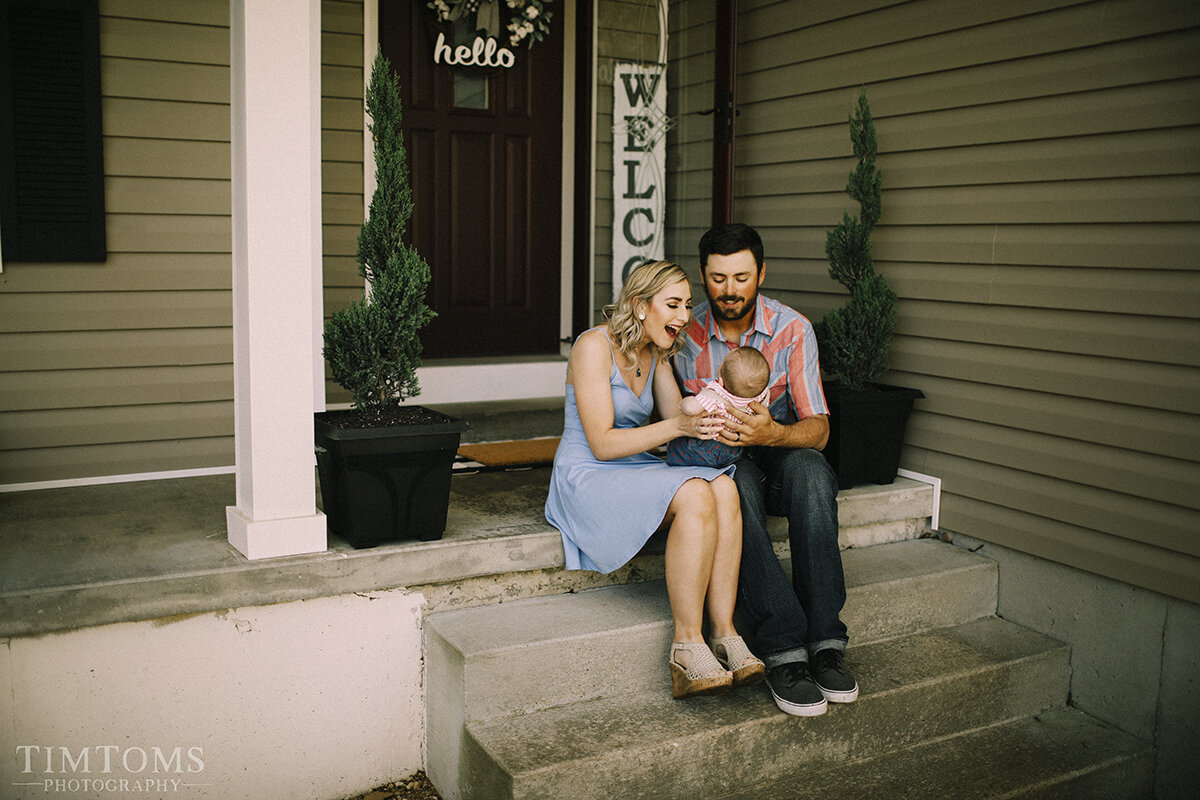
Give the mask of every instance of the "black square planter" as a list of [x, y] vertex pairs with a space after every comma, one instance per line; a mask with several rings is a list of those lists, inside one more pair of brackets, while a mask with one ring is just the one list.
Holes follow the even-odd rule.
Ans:
[[334, 412], [316, 413], [314, 422], [318, 472], [328, 529], [356, 548], [366, 548], [401, 539], [440, 540], [446, 526], [452, 466], [466, 421], [427, 410], [437, 421], [427, 424], [380, 427], [338, 427], [327, 420]]
[[830, 414], [830, 436], [823, 453], [837, 475], [839, 488], [846, 489], [867, 483], [892, 484], [898, 471], [905, 430], [915, 400], [925, 396], [920, 390], [904, 387], [873, 384], [862, 390], [852, 391], [832, 382], [823, 385]]

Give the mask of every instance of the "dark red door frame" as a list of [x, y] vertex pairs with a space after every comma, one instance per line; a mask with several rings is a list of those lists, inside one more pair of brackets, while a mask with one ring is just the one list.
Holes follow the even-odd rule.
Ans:
[[565, 341], [569, 342], [591, 326], [591, 296], [592, 224], [590, 199], [592, 190], [592, 106], [594, 74], [592, 70], [592, 51], [594, 16], [593, 0], [577, 0], [576, 5], [575, 70], [575, 114], [574, 193], [573, 292], [571, 318], [572, 335]]

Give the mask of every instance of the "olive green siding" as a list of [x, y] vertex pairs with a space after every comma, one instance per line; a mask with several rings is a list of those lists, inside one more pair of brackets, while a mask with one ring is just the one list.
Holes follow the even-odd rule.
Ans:
[[[324, 287], [323, 308], [326, 320], [333, 310], [344, 308], [353, 300], [362, 300], [364, 283], [358, 272], [356, 257], [358, 234], [364, 217], [363, 198], [363, 94], [365, 77], [363, 67], [363, 9], [361, 0], [338, 2], [322, 1], [322, 103], [323, 279]], [[326, 398], [328, 403], [350, 403], [350, 394], [332, 380], [326, 363]]]
[[[899, 294], [899, 320], [886, 382], [920, 387], [926, 394], [910, 424], [903, 467], [943, 478], [942, 527], [1194, 602], [1200, 601], [1200, 214], [1200, 3], [1162, 0], [1023, 1], [923, 0], [916, 2], [784, 3], [741, 0], [739, 20], [735, 217], [759, 227], [766, 243], [767, 291], [816, 319], [846, 298], [823, 261], [825, 232], [852, 206], [843, 191], [851, 164], [847, 120], [861, 86], [866, 88], [877, 127], [883, 183], [883, 215], [874, 239], [875, 263]], [[672, 240], [679, 258], [689, 258], [708, 219], [699, 135], [675, 163]], [[712, 48], [699, 36], [695, 53]]]
[[685, 267], [696, 283], [694, 298], [697, 303], [704, 299], [699, 287], [697, 241], [712, 222], [712, 177], [714, 122], [711, 112], [714, 107], [714, 50], [716, 35], [714, 3], [709, 0], [675, 0], [670, 5], [669, 21], [668, 80], [667, 111], [675, 124], [668, 136], [667, 173], [667, 219], [665, 257]]
[[[232, 297], [231, 293], [229, 0], [164, 3], [157, 0], [100, 0], [101, 55], [108, 260], [97, 264], [5, 264], [0, 286], [0, 484], [8, 484], [233, 465]], [[341, 288], [358, 280], [354, 262], [355, 240], [362, 211], [362, 3], [327, 0], [322, 4], [324, 240], [327, 306], [340, 301]]]

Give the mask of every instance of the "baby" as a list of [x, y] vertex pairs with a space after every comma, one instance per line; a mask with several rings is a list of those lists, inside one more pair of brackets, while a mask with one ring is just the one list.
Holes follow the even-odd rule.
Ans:
[[[705, 411], [733, 419], [726, 409], [730, 407], [747, 410], [750, 403], [757, 402], [766, 405], [769, 395], [770, 366], [760, 351], [750, 347], [741, 347], [732, 351], [721, 364], [717, 379], [708, 383], [697, 395], [683, 398], [679, 410], [686, 415]], [[665, 460], [669, 464], [683, 466], [705, 466], [721, 468], [735, 462], [743, 449], [726, 444], [718, 439], [700, 439], [689, 437], [678, 437], [669, 443]]]

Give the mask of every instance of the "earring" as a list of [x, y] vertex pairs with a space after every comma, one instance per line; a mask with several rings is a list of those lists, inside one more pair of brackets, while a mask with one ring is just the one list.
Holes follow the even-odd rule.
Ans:
[[641, 321], [645, 321], [646, 315], [642, 313], [638, 315], [638, 319]]

